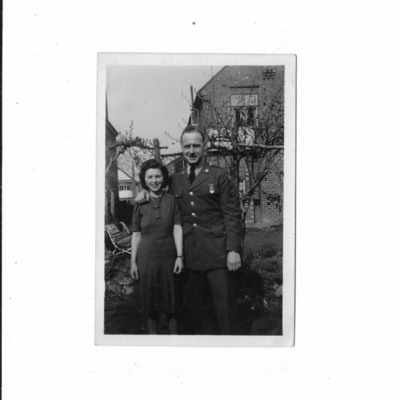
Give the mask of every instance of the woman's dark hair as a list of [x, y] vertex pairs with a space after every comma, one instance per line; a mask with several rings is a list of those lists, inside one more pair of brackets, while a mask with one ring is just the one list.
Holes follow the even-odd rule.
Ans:
[[164, 181], [162, 185], [162, 188], [168, 186], [169, 182], [169, 176], [167, 168], [160, 162], [154, 159], [151, 159], [144, 162], [141, 167], [139, 175], [142, 187], [147, 190], [149, 190], [146, 184], [145, 183], [145, 177], [147, 170], [152, 169], [158, 169], [161, 171]]
[[181, 135], [181, 143], [182, 141], [183, 135], [186, 133], [198, 133], [201, 135], [203, 143], [206, 143], [207, 139], [207, 138], [206, 134], [204, 130], [198, 126], [190, 125], [188, 125], [183, 131]]

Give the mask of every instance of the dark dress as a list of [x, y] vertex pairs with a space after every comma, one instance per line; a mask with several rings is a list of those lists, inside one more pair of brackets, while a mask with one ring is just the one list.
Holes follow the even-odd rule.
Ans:
[[132, 232], [141, 232], [141, 238], [138, 249], [137, 260], [139, 279], [135, 292], [135, 298], [140, 309], [149, 317], [155, 318], [158, 313], [165, 312], [170, 315], [174, 315], [176, 311], [174, 276], [173, 270], [176, 258], [176, 249], [173, 234], [174, 224], [181, 225], [182, 220], [178, 205], [173, 195], [165, 193], [160, 199], [155, 200], [151, 199], [147, 204], [134, 204]]

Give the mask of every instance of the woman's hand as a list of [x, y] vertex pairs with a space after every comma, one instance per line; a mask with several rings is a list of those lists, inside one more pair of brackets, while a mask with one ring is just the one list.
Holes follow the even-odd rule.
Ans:
[[175, 263], [173, 272], [177, 274], [181, 273], [184, 267], [183, 264], [183, 259], [181, 257], [177, 257]]
[[134, 280], [138, 280], [139, 279], [138, 268], [137, 264], [135, 262], [131, 262], [130, 274], [131, 276]]

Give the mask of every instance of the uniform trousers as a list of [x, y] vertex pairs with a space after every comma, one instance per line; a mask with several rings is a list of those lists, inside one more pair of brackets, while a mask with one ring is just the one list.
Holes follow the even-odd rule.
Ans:
[[[189, 307], [192, 319], [192, 325], [195, 334], [202, 334], [204, 335], [218, 333], [222, 335], [231, 335], [236, 318], [236, 304], [234, 282], [229, 271], [225, 268], [223, 269], [215, 269], [204, 271], [196, 271], [187, 269]], [[217, 329], [214, 329], [215, 319], [217, 323]]]

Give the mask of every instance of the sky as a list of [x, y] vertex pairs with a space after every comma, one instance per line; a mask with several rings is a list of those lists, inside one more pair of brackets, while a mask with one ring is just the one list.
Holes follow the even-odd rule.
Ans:
[[141, 137], [152, 139], [158, 137], [161, 145], [169, 147], [163, 153], [180, 150], [179, 144], [172, 141], [164, 132], [175, 138], [179, 139], [181, 132], [186, 125], [190, 114], [190, 86], [193, 85], [194, 91], [198, 90], [212, 78], [223, 66], [109, 66], [107, 70], [107, 91], [108, 113], [109, 120], [119, 133], [129, 130], [129, 126], [132, 120], [135, 134]]

